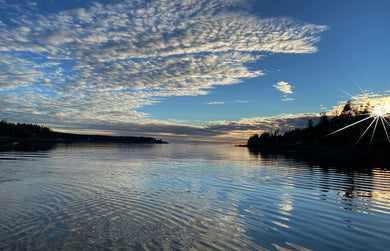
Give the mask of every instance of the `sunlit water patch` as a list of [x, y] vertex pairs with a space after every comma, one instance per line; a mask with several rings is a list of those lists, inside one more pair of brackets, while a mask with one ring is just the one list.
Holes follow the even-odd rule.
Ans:
[[286, 158], [282, 156], [263, 156], [250, 153], [247, 149], [220, 145], [186, 145], [182, 144], [156, 145], [61, 145], [49, 151], [37, 152], [0, 152], [0, 250], [35, 249], [68, 250], [124, 249], [143, 250], [187, 250], [191, 249], [240, 250], [386, 250], [390, 243], [390, 171], [379, 168], [348, 170], [330, 167], [310, 166], [305, 162]]

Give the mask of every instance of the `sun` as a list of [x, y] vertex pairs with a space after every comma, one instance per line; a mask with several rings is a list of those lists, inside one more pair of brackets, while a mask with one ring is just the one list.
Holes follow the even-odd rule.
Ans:
[[386, 100], [385, 102], [381, 102], [378, 104], [374, 105], [374, 106], [371, 112], [371, 116], [376, 117], [389, 117], [390, 111], [390, 102]]

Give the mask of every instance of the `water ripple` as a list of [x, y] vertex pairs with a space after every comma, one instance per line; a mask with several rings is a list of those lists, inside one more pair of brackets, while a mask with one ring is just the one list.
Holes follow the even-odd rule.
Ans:
[[47, 153], [0, 153], [0, 250], [33, 249], [54, 249], [59, 250], [80, 249], [87, 250], [104, 249], [169, 250], [209, 249], [216, 250], [292, 250], [383, 249], [390, 240], [386, 231], [389, 222], [390, 206], [390, 172], [382, 169], [373, 169], [367, 172], [311, 167], [302, 162], [295, 162], [281, 157], [258, 160], [241, 153], [234, 152], [229, 160], [228, 151], [240, 151], [244, 149], [219, 149], [214, 159], [207, 147], [193, 156], [181, 150], [178, 156], [171, 156], [174, 149], [167, 149], [163, 147], [131, 150], [127, 147], [112, 148], [100, 146], [96, 148], [62, 147]]

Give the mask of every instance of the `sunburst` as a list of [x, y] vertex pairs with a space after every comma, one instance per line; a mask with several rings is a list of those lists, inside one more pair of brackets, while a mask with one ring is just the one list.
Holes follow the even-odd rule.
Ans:
[[390, 139], [388, 130], [388, 126], [390, 129], [390, 124], [388, 120], [390, 119], [390, 96], [388, 95], [389, 91], [388, 91], [383, 95], [365, 92], [359, 87], [363, 94], [357, 96], [353, 96], [343, 90], [347, 94], [353, 99], [355, 100], [358, 105], [366, 105], [366, 112], [361, 114], [366, 116], [358, 121], [350, 124], [342, 128], [332, 132], [325, 136], [329, 136], [361, 123], [367, 120], [372, 120], [365, 130], [355, 143], [356, 146], [360, 141], [367, 133], [372, 127], [372, 133], [370, 138], [370, 142], [369, 146], [371, 146], [373, 139], [378, 127], [379, 122], [383, 128], [390, 145]]

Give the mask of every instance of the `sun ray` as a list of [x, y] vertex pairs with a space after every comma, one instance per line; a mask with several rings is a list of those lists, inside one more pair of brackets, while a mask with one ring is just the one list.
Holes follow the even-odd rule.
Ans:
[[372, 116], [371, 116], [369, 117], [368, 117], [364, 119], [358, 121], [354, 123], [344, 127], [333, 132], [326, 135], [327, 136], [329, 136], [336, 133], [348, 128], [355, 125], [360, 123], [368, 119], [372, 118]]
[[375, 122], [376, 120], [375, 124], [371, 137], [369, 147], [371, 146], [373, 139], [374, 136], [376, 131], [379, 120], [381, 117], [379, 116], [375, 118]]
[[[366, 99], [370, 99], [369, 98], [366, 91], [365, 91], [360, 87], [361, 86], [356, 83], [357, 86]], [[361, 99], [360, 101], [362, 101]]]
[[352, 95], [346, 91], [340, 88], [338, 88], [338, 89], [346, 94], [352, 98], [353, 98], [353, 95]]
[[386, 118], [383, 118], [385, 123], [390, 127], [390, 123], [388, 122]]
[[[340, 88], [338, 89], [343, 92], [349, 96], [351, 96], [349, 97], [356, 100], [357, 99], [360, 99], [358, 98], [355, 96], [354, 96], [346, 91]], [[364, 92], [363, 95], [365, 95]]]
[[384, 129], [386, 135], [389, 143], [390, 143], [389, 133], [388, 135], [388, 133], [384, 122], [385, 118], [382, 117], [380, 118]]
[[376, 117], [370, 124], [359, 138], [355, 144], [356, 145], [357, 145], [367, 132], [372, 125], [377, 119]]

